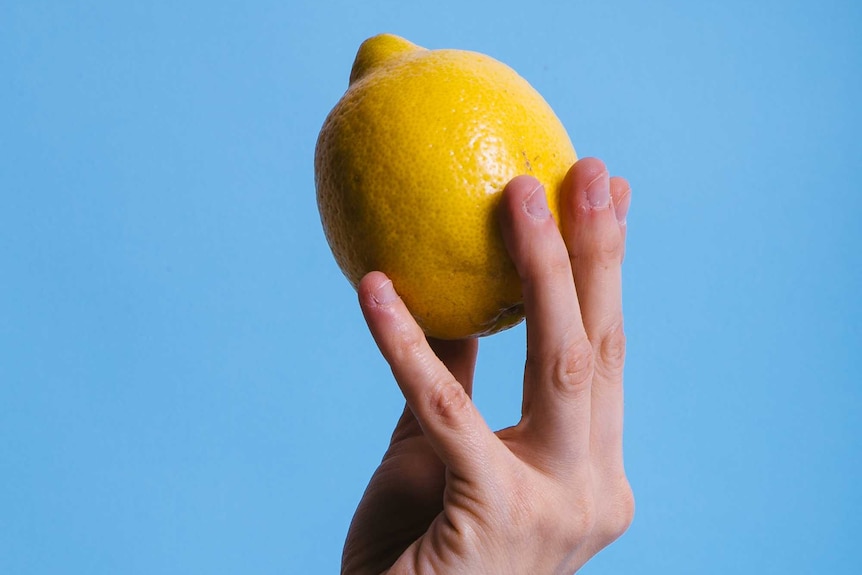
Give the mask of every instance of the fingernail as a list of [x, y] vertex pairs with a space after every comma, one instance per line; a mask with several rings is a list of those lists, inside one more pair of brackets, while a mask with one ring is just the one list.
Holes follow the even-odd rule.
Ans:
[[629, 210], [631, 198], [630, 194], [627, 193], [623, 199], [615, 207], [615, 214], [619, 225], [623, 225], [626, 224], [626, 219], [628, 210]]
[[586, 193], [586, 199], [592, 209], [603, 209], [609, 206], [610, 200], [610, 192], [609, 177], [606, 171], [598, 176], [587, 186]]
[[534, 190], [530, 193], [524, 202], [524, 209], [533, 219], [542, 220], [547, 219], [550, 215], [550, 211], [547, 204], [544, 187], [539, 183]]
[[394, 289], [393, 284], [391, 280], [387, 280], [376, 288], [376, 289], [371, 295], [376, 305], [380, 306], [389, 304], [396, 300], [398, 296]]

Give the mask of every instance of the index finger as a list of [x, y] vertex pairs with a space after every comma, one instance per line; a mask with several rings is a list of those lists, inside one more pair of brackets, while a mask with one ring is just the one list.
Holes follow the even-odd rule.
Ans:
[[521, 424], [526, 427], [537, 452], [546, 455], [548, 461], [567, 462], [583, 460], [589, 453], [590, 389], [592, 374], [592, 350], [584, 328], [566, 245], [548, 207], [544, 190], [534, 178], [523, 176], [513, 179], [504, 191], [501, 217], [504, 239], [522, 283], [527, 329], [527, 360], [525, 370], [523, 416]]

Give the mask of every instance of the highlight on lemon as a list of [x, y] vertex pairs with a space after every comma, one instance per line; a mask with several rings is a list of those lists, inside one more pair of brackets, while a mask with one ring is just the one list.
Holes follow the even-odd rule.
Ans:
[[315, 150], [315, 181], [318, 205], [324, 231], [336, 261], [354, 288], [366, 273], [376, 270], [386, 273], [426, 335], [447, 340], [489, 335], [512, 326], [523, 320], [521, 286], [498, 227], [496, 209], [504, 186], [517, 175], [530, 174], [544, 185], [552, 213], [557, 219], [561, 183], [576, 155], [566, 130], [542, 96], [511, 68], [483, 54], [461, 50], [427, 50], [395, 35], [383, 34], [367, 39], [359, 48], [350, 75], [348, 89], [324, 121]]

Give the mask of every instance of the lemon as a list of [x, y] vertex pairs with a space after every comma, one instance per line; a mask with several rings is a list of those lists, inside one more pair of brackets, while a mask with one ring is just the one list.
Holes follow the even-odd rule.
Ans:
[[521, 285], [499, 230], [496, 210], [503, 188], [515, 176], [528, 173], [544, 184], [551, 212], [558, 218], [559, 193], [564, 176], [577, 157], [566, 130], [544, 99], [511, 68], [485, 55], [464, 50], [427, 50], [394, 35], [382, 34], [364, 41], [356, 54], [347, 91], [327, 117], [320, 132], [315, 153], [315, 180], [318, 205], [325, 234], [338, 265], [355, 288], [365, 274], [375, 269], [386, 273], [425, 334], [447, 340], [487, 335], [515, 325], [523, 319]]

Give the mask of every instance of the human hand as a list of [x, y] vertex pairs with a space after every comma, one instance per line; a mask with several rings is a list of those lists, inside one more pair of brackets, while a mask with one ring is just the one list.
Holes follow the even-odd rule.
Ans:
[[513, 180], [503, 194], [500, 217], [505, 240], [522, 282], [527, 329], [527, 353], [521, 421], [516, 425], [493, 434], [471, 401], [472, 381], [478, 345], [476, 340], [446, 342], [427, 340], [384, 274], [372, 271], [359, 284], [360, 304], [374, 339], [389, 364], [407, 402], [385, 456], [370, 482], [350, 526], [342, 561], [342, 574], [571, 574], [625, 531], [633, 518], [634, 500], [623, 466], [622, 443], [623, 419], [622, 379], [625, 350], [621, 296], [621, 272], [631, 188], [623, 178], [610, 178], [602, 161], [589, 158], [578, 161], [566, 176], [561, 202], [561, 227], [556, 226], [537, 181], [524, 175]]

